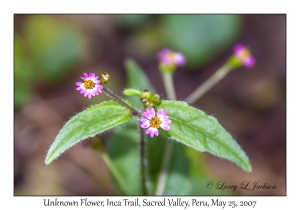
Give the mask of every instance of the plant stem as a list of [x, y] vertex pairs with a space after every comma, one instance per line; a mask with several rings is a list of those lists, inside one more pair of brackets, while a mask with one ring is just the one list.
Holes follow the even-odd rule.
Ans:
[[171, 100], [176, 100], [176, 95], [174, 86], [173, 81], [173, 72], [163, 72], [162, 74], [166, 92], [167, 93], [167, 97]]
[[132, 107], [127, 103], [120, 97], [115, 94], [111, 91], [107, 89], [104, 86], [103, 89], [102, 89], [104, 93], [105, 93], [110, 97], [116, 100], [117, 102], [126, 107], [130, 110], [133, 115], [138, 116], [140, 115], [140, 112], [134, 108]]
[[142, 193], [143, 195], [147, 195], [146, 183], [145, 170], [145, 136], [144, 131], [140, 126], [140, 166], [141, 164], [140, 169], [141, 177]]
[[199, 99], [201, 97], [211, 88], [217, 83], [225, 76], [229, 73], [232, 67], [231, 65], [225, 64], [218, 70], [207, 80], [201, 85], [192, 93], [184, 100], [189, 103], [193, 103]]
[[129, 194], [127, 190], [128, 189], [126, 184], [118, 170], [114, 165], [109, 157], [106, 152], [102, 151], [101, 154], [105, 162], [113, 176], [119, 184], [121, 189], [124, 193], [128, 195]]
[[[160, 172], [158, 180], [158, 182], [156, 190], [155, 195], [163, 195], [165, 190], [167, 179], [169, 165], [172, 153], [173, 147], [172, 141], [169, 141], [169, 139], [166, 143], [166, 147], [165, 152], [163, 158], [162, 166]], [[165, 88], [167, 95], [167, 97], [171, 100], [176, 100], [176, 95], [174, 86], [173, 81], [173, 72], [163, 72], [162, 74], [164, 82]]]
[[173, 148], [173, 146], [172, 141], [168, 140], [167, 140], [166, 145], [165, 153], [164, 153], [162, 166], [161, 169], [159, 176], [158, 182], [156, 190], [155, 195], [163, 195], [163, 192], [164, 194], [167, 178], [169, 165], [172, 152]]

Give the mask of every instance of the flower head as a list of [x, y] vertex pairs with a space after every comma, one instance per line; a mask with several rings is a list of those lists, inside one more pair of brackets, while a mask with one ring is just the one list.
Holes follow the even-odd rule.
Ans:
[[158, 53], [158, 57], [161, 64], [168, 66], [182, 67], [185, 64], [186, 60], [183, 54], [179, 52], [174, 52], [169, 49], [163, 49]]
[[146, 109], [144, 113], [143, 114], [144, 116], [145, 117], [140, 119], [141, 124], [141, 128], [147, 128], [146, 133], [147, 134], [149, 134], [152, 138], [154, 135], [158, 136], [159, 132], [158, 133], [158, 128], [161, 128], [165, 130], [169, 130], [170, 128], [169, 124], [171, 123], [171, 119], [170, 121], [169, 118], [166, 114], [168, 113], [165, 110], [161, 109], [158, 110], [157, 114], [155, 114], [155, 111], [153, 107], [149, 108], [151, 109]]
[[102, 91], [103, 86], [101, 84], [100, 86], [100, 81], [98, 80], [98, 76], [97, 76], [93, 73], [89, 73], [91, 74], [84, 73], [84, 76], [80, 78], [83, 79], [83, 82], [76, 82], [78, 92], [79, 90], [81, 95], [82, 93], [84, 96], [89, 98], [89, 99], [93, 96], [100, 95], [98, 94], [103, 92]]
[[250, 68], [254, 66], [255, 64], [255, 59], [251, 54], [250, 50], [247, 48], [242, 44], [236, 44], [234, 47], [234, 54], [235, 58], [239, 60], [242, 64], [248, 68]]

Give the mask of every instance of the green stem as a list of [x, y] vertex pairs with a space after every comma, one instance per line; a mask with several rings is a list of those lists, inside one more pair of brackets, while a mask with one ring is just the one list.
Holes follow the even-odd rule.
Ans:
[[193, 103], [195, 102], [201, 97], [210, 89], [223, 78], [229, 73], [232, 68], [232, 66], [228, 64], [225, 64], [218, 70], [207, 80], [201, 85], [192, 93], [184, 100], [189, 103]]
[[132, 107], [127, 103], [120, 97], [115, 94], [111, 91], [107, 89], [104, 86], [103, 89], [102, 89], [104, 93], [105, 93], [110, 97], [115, 100], [122, 105], [126, 107], [130, 110], [133, 115], [138, 116], [140, 115], [140, 112], [134, 108]]
[[[155, 195], [163, 195], [165, 190], [167, 179], [169, 166], [173, 148], [173, 145], [171, 141], [167, 141], [166, 144], [166, 149], [163, 158], [162, 166], [160, 172], [158, 180], [158, 182], [156, 190]], [[175, 89], [173, 83], [173, 72], [163, 72], [162, 74], [166, 91], [167, 95], [167, 97], [171, 100], [176, 100], [176, 96]]]
[[127, 190], [128, 189], [126, 184], [124, 180], [123, 179], [122, 175], [120, 174], [118, 170], [112, 162], [110, 158], [109, 157], [106, 152], [102, 151], [101, 154], [103, 158], [111, 173], [116, 180], [118, 182], [122, 192], [123, 192], [128, 195], [129, 194]]
[[145, 170], [145, 136], [144, 131], [141, 127], [140, 130], [140, 169], [141, 177], [142, 193], [143, 195], [147, 195], [146, 181]]
[[162, 74], [166, 92], [167, 93], [167, 97], [171, 100], [176, 100], [176, 95], [174, 86], [173, 81], [173, 72], [163, 72]]

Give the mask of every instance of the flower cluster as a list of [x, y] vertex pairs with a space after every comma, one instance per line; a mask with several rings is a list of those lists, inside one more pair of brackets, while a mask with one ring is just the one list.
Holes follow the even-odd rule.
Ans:
[[144, 113], [143, 114], [144, 118], [143, 116], [140, 120], [141, 124], [141, 128], [147, 128], [146, 133], [147, 135], [148, 133], [151, 137], [158, 136], [159, 134], [158, 128], [161, 128], [165, 130], [169, 130], [170, 128], [169, 123], [170, 125], [171, 121], [167, 115], [167, 113], [165, 110], [161, 109], [158, 110], [157, 114], [156, 114], [154, 109], [152, 106], [150, 109], [146, 109]]
[[249, 68], [253, 67], [255, 64], [255, 59], [251, 54], [250, 50], [244, 46], [245, 45], [239, 43], [234, 46], [234, 57], [242, 64], [246, 67]]
[[177, 67], [181, 67], [185, 65], [186, 61], [186, 60], [183, 54], [179, 52], [174, 52], [169, 49], [165, 49], [167, 48], [163, 49], [158, 53], [158, 58], [161, 66], [162, 64], [165, 68], [166, 67], [174, 69]]
[[102, 93], [103, 86], [101, 85], [100, 84], [100, 80], [97, 79], [100, 78], [93, 73], [89, 73], [91, 74], [84, 73], [84, 76], [80, 78], [84, 81], [82, 82], [76, 82], [78, 92], [79, 90], [81, 95], [82, 94], [90, 99], [93, 96], [99, 95], [99, 93]]

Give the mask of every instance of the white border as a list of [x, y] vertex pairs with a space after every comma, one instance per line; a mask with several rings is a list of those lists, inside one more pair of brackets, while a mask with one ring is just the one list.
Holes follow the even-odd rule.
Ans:
[[[56, 198], [54, 197], [13, 197], [13, 117], [10, 116], [13, 114], [13, 47], [13, 14], [16, 13], [124, 13], [282, 13], [287, 13], [287, 67], [289, 70], [287, 73], [287, 95], [291, 101], [288, 103], [287, 110], [287, 163], [287, 196], [265, 197], [247, 196], [249, 197], [215, 197], [215, 199], [226, 201], [234, 200], [239, 201], [245, 200], [249, 201], [254, 200], [258, 201], [257, 205], [254, 209], [265, 209], [269, 207], [285, 208], [298, 205], [298, 198], [297, 193], [299, 189], [298, 179], [299, 175], [299, 155], [297, 144], [299, 142], [298, 133], [299, 127], [298, 123], [300, 102], [298, 101], [299, 91], [299, 74], [300, 70], [299, 65], [299, 20], [300, 20], [299, 13], [296, 9], [298, 5], [292, 2], [282, 1], [264, 1], [260, 0], [244, 1], [238, 0], [230, 1], [173, 1], [168, 0], [160, 1], [156, 0], [148, 1], [88, 1], [84, 1], [77, 5], [75, 1], [61, 1], [53, 0], [51, 1], [3, 1], [0, 6], [1, 10], [1, 40], [1, 62], [2, 76], [1, 85], [2, 89], [1, 112], [1, 134], [2, 147], [0, 160], [1, 170], [1, 197], [0, 206], [9, 209], [29, 207], [31, 209], [53, 209], [58, 207], [43, 207], [43, 198]], [[86, 197], [59, 197], [60, 199], [71, 200], [79, 200]], [[104, 200], [108, 197], [88, 197], [88, 199], [95, 200]], [[109, 197], [113, 200], [121, 200], [129, 197]], [[200, 200], [210, 200], [214, 197], [196, 197]], [[106, 209], [133, 209], [132, 207], [112, 208], [104, 208]], [[93, 207], [75, 207], [75, 209], [90, 209]], [[152, 197], [148, 197], [149, 200], [157, 200], [158, 198]], [[74, 209], [74, 207], [64, 207], [64, 209]], [[159, 207], [148, 208], [151, 209], [163, 209]], [[184, 199], [191, 199], [194, 197], [184, 197]], [[191, 209], [199, 209], [199, 207], [188, 208]], [[220, 209], [220, 207], [210, 208], [211, 209]], [[97, 207], [97, 209], [103, 209], [103, 207]]]

